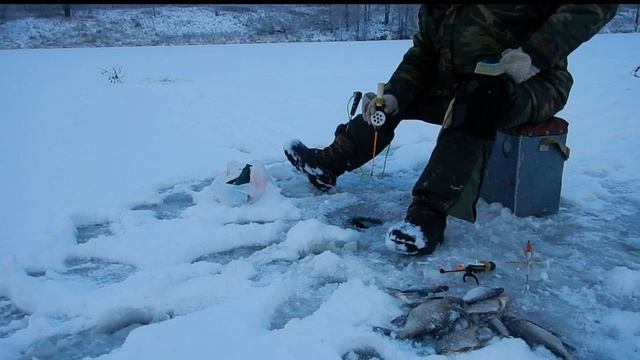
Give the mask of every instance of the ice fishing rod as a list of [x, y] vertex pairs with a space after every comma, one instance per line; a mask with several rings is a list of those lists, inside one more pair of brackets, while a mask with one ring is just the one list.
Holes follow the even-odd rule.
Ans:
[[526, 265], [526, 272], [524, 285], [523, 290], [524, 293], [530, 293], [530, 288], [529, 281], [531, 269], [534, 262], [536, 262], [533, 257], [533, 246], [529, 240], [528, 240], [524, 247], [525, 261], [509, 261], [508, 263], [512, 265], [519, 265], [523, 264]]
[[475, 263], [466, 265], [460, 263], [455, 269], [447, 270], [442, 267], [439, 268], [439, 272], [442, 274], [446, 273], [459, 272], [464, 272], [463, 278], [463, 282], [466, 282], [466, 278], [469, 277], [473, 278], [476, 282], [477, 285], [479, 285], [479, 280], [475, 274], [478, 273], [489, 272], [494, 270], [496, 266], [493, 261], [476, 261]]
[[524, 291], [525, 293], [529, 293], [530, 291], [529, 280], [532, 262], [533, 248], [532, 244], [528, 240], [525, 246], [525, 257], [527, 265], [527, 269], [525, 281]]
[[372, 115], [370, 119], [371, 124], [374, 129], [373, 152], [372, 157], [371, 176], [373, 176], [378, 137], [378, 130], [386, 121], [386, 115], [384, 112], [385, 102], [383, 97], [384, 89], [384, 83], [378, 83], [377, 90], [377, 97], [373, 100], [375, 103], [375, 111]]
[[[384, 87], [384, 83], [378, 83], [378, 92], [375, 99], [376, 109], [371, 119], [371, 124], [374, 128], [374, 137], [373, 154], [372, 159], [375, 158], [377, 147], [377, 135], [378, 128], [384, 124], [386, 120], [386, 115], [384, 112], [384, 101], [383, 97]], [[355, 114], [358, 106], [362, 98], [363, 93], [359, 91], [355, 91], [349, 99], [347, 103], [347, 118], [348, 116], [347, 130], [348, 132], [349, 125]], [[382, 173], [384, 173], [390, 148], [390, 145], [386, 153]], [[372, 160], [372, 166], [371, 175], [373, 177], [374, 163]], [[360, 169], [363, 175], [365, 173]]]

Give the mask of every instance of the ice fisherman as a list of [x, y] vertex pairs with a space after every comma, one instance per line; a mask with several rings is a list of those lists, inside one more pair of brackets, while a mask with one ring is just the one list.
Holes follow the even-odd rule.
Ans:
[[[412, 189], [412, 199], [404, 219], [387, 230], [386, 242], [389, 247], [403, 254], [430, 254], [443, 240], [448, 215], [475, 223], [477, 202], [485, 165], [498, 129], [508, 128], [527, 123], [538, 123], [548, 120], [566, 105], [573, 80], [567, 69], [567, 56], [596, 33], [616, 14], [616, 4], [491, 4], [425, 4], [419, 10], [419, 29], [413, 38], [413, 43], [384, 87], [384, 112], [387, 120], [378, 130], [376, 154], [390, 144], [396, 127], [405, 119], [417, 119], [442, 126], [436, 145], [423, 172]], [[374, 128], [370, 125], [375, 106], [374, 93], [367, 93], [363, 99], [362, 114], [336, 128], [334, 142], [322, 149], [310, 149], [296, 139], [285, 147], [285, 154], [294, 167], [305, 174], [313, 185], [324, 191], [336, 186], [336, 178], [348, 171], [353, 171], [372, 159]]]

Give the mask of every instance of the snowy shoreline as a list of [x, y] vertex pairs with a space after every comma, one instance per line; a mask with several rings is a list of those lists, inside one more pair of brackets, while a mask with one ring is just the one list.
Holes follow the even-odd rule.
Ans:
[[[350, 15], [346, 16], [345, 5], [260, 5], [254, 4], [210, 5], [144, 5], [136, 7], [132, 5], [72, 5], [72, 17], [64, 18], [60, 6], [44, 5], [51, 9], [38, 16], [29, 16], [29, 12], [15, 10], [20, 16], [8, 17], [3, 21], [0, 15], [0, 49], [35, 48], [68, 48], [91, 47], [202, 45], [221, 44], [302, 42], [410, 39], [417, 28], [417, 5], [392, 5], [385, 24], [385, 5], [350, 5]], [[638, 32], [635, 20], [637, 9], [629, 5], [622, 5], [614, 18], [600, 33]], [[366, 8], [371, 16], [365, 21], [363, 15]], [[348, 18], [349, 26], [345, 26]]]

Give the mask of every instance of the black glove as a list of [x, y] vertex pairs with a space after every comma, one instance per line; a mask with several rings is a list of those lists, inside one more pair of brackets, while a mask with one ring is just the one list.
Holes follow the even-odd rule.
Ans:
[[515, 85], [512, 79], [505, 74], [494, 76], [474, 73], [469, 80], [465, 81], [457, 88], [452, 112], [452, 128], [459, 129], [478, 137], [489, 140], [495, 139], [496, 132], [499, 126], [505, 123], [505, 117], [515, 101]]

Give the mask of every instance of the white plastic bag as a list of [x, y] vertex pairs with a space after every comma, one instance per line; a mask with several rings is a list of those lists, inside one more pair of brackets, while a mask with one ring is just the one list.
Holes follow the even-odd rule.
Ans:
[[[252, 161], [248, 164], [242, 164], [235, 161], [227, 163], [227, 168], [224, 173], [224, 176], [220, 176], [215, 179], [212, 185], [214, 196], [220, 201], [226, 205], [235, 207], [253, 203], [260, 199], [265, 192], [270, 179], [267, 170], [261, 162], [257, 161]], [[243, 183], [242, 179], [238, 180], [247, 165], [249, 166], [249, 182]]]

